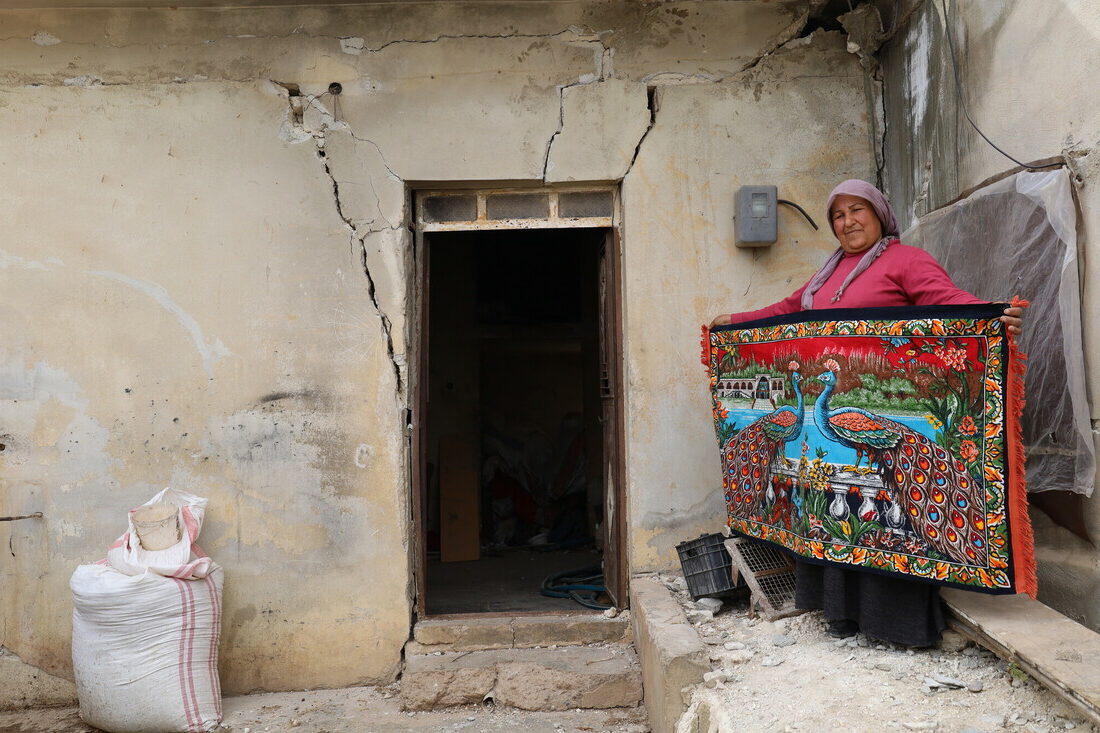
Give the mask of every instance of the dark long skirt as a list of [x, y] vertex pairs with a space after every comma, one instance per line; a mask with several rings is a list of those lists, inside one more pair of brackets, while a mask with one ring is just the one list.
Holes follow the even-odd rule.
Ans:
[[936, 644], [945, 625], [938, 587], [930, 584], [882, 575], [843, 570], [832, 566], [823, 566], [796, 561], [796, 606], [801, 609], [822, 609], [828, 621], [850, 620], [856, 622], [866, 636], [905, 645], [921, 647]]

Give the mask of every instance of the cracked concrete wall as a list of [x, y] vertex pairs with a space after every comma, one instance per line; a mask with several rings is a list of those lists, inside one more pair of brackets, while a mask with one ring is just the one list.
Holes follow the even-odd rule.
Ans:
[[[628, 440], [629, 563], [635, 571], [675, 565], [673, 544], [719, 526], [723, 511], [704, 380], [697, 359], [697, 326], [719, 312], [755, 307], [785, 294], [819, 265], [833, 244], [787, 211], [781, 212], [781, 242], [766, 251], [732, 247], [732, 192], [743, 183], [772, 183], [814, 212], [834, 180], [873, 169], [861, 70], [835, 33], [795, 40], [807, 17], [799, 3], [759, 0], [646, 3], [534, 2], [437, 2], [306, 8], [0, 11], [0, 163], [7, 228], [0, 255], [5, 331], [0, 356], [0, 515], [44, 511], [45, 518], [0, 526], [10, 551], [0, 556], [0, 649], [10, 650], [0, 668], [0, 705], [53, 701], [67, 693], [26, 680], [70, 676], [68, 578], [76, 564], [99, 559], [124, 526], [124, 512], [167, 484], [211, 499], [201, 543], [227, 570], [222, 683], [227, 693], [390, 681], [398, 671], [411, 611], [407, 431], [410, 257], [409, 189], [428, 183], [623, 181]], [[338, 101], [324, 92], [333, 81], [344, 86]]]
[[[1074, 175], [1080, 210], [1079, 230], [1085, 358], [1094, 430], [1100, 423], [1100, 372], [1093, 356], [1100, 345], [1100, 324], [1095, 316], [1100, 276], [1100, 258], [1093, 253], [1100, 228], [1100, 110], [1093, 99], [1094, 71], [1100, 64], [1100, 5], [1088, 0], [1061, 0], [1045, 3], [1004, 0], [994, 3], [924, 2], [881, 53], [886, 90], [886, 168], [883, 176], [902, 218], [909, 219], [941, 206], [987, 178], [1017, 166], [983, 141], [966, 121], [959, 106], [945, 33], [945, 7], [959, 60], [962, 93], [974, 121], [992, 141], [1023, 163], [1064, 154]], [[1033, 510], [1040, 575], [1040, 599], [1090, 627], [1100, 629], [1100, 555], [1093, 544], [1055, 524], [1043, 512]], [[1100, 498], [1095, 494], [1076, 510], [1093, 540], [1100, 536]]]
[[[337, 684], [393, 676], [408, 623], [407, 568], [391, 559], [406, 554], [405, 530], [393, 518], [406, 515], [403, 403], [363, 269], [361, 249], [337, 213], [331, 180], [311, 144], [289, 145], [278, 138], [279, 124], [287, 105], [279, 87], [262, 82], [159, 86], [5, 88], [0, 94], [4, 126], [12, 133], [0, 145], [0, 158], [11, 182], [3, 194], [11, 228], [0, 271], [11, 338], [0, 349], [0, 425], [9, 438], [2, 456], [3, 514], [44, 511], [45, 519], [4, 525], [10, 550], [2, 561], [3, 644], [26, 662], [55, 675], [69, 675], [67, 578], [77, 563], [97, 560], [125, 526], [125, 511], [167, 484], [211, 498], [211, 507], [200, 544], [227, 568], [224, 681], [229, 691]], [[373, 273], [401, 291], [402, 270], [383, 263]], [[331, 665], [330, 649], [345, 650], [346, 665]]]
[[733, 193], [739, 185], [776, 184], [781, 197], [800, 203], [823, 226], [822, 207], [830, 189], [843, 178], [871, 176], [874, 167], [861, 68], [840, 34], [821, 32], [789, 42], [748, 70], [718, 83], [675, 86], [661, 89], [655, 122], [624, 185], [627, 373], [629, 381], [628, 450], [632, 566], [637, 570], [676, 566], [676, 543], [719, 530], [724, 506], [716, 478], [721, 474], [711, 421], [698, 419], [711, 408], [703, 368], [698, 361], [700, 323], [709, 323], [714, 315], [761, 307], [787, 296], [819, 268], [837, 245], [825, 230], [815, 232], [797, 212], [780, 206], [778, 243], [760, 250], [733, 247]]

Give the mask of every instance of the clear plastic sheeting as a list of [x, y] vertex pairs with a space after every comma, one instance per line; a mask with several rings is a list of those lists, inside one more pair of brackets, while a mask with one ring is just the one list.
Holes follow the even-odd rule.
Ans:
[[951, 205], [926, 215], [902, 234], [902, 241], [932, 252], [959, 286], [988, 301], [1008, 301], [1015, 294], [1032, 302], [1025, 315], [1020, 347], [1027, 355], [1026, 400], [1023, 421], [1029, 491], [1066, 490], [1090, 496], [1094, 487], [1095, 461], [1084, 373], [1079, 289], [1076, 214], [1068, 171], [1060, 169], [1046, 172], [1022, 172], [992, 184]]

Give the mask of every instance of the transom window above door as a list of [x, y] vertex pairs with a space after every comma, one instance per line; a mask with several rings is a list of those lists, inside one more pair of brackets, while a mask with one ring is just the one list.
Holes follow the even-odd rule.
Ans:
[[422, 191], [417, 194], [417, 228], [423, 231], [454, 231], [496, 229], [599, 228], [611, 227], [615, 222], [617, 205], [615, 188], [584, 188], [580, 189], [527, 190], [515, 189], [469, 191]]

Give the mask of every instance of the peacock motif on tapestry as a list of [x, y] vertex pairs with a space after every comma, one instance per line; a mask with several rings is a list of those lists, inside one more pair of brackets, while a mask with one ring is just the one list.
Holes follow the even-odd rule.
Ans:
[[759, 513], [771, 481], [771, 467], [787, 443], [796, 439], [802, 432], [804, 421], [804, 401], [798, 362], [791, 361], [787, 367], [792, 370], [791, 381], [797, 405], [781, 407], [754, 421], [730, 438], [723, 453], [725, 467], [723, 483], [730, 506], [739, 506], [746, 517]]
[[961, 462], [951, 456], [944, 448], [904, 425], [866, 410], [852, 407], [830, 408], [830, 399], [837, 385], [841, 365], [832, 358], [825, 363], [826, 371], [816, 377], [825, 387], [813, 406], [814, 421], [825, 438], [856, 450], [858, 462], [865, 454], [875, 464], [887, 490], [908, 516], [914, 531], [932, 548], [957, 562], [984, 565], [987, 557], [985, 530], [984, 492], [980, 484], [970, 476]]

